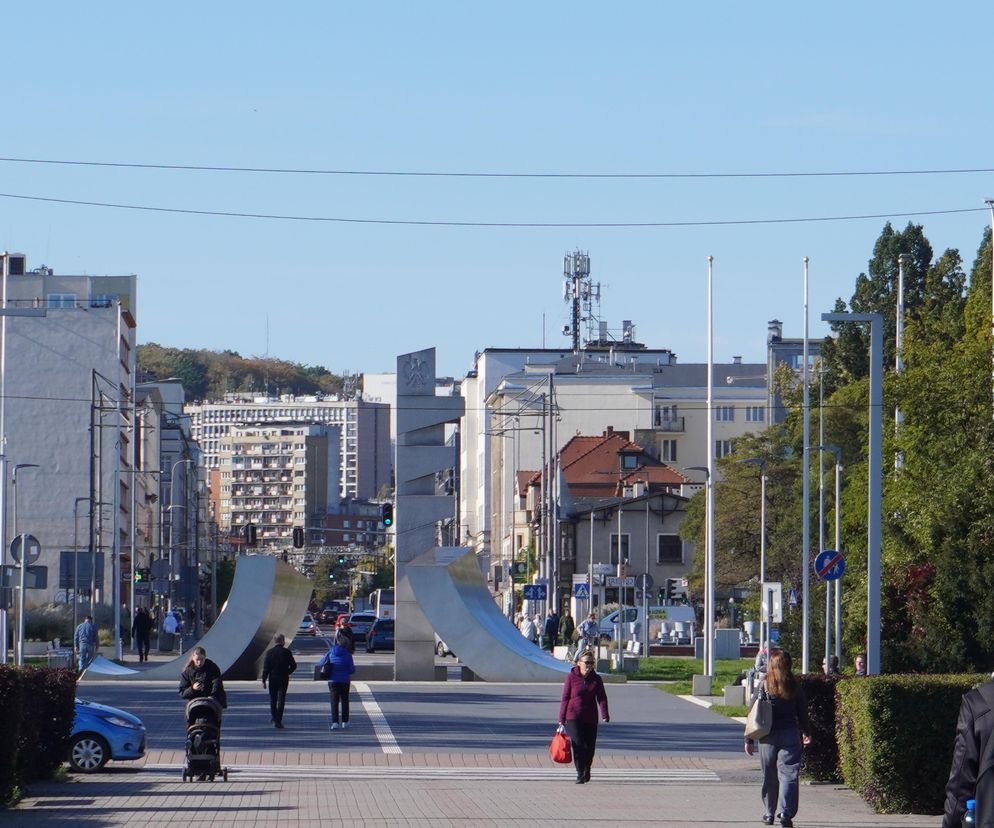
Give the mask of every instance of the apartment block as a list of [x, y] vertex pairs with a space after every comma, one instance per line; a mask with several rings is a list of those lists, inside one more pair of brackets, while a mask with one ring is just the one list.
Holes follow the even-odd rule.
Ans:
[[294, 526], [314, 527], [326, 514], [337, 509], [341, 435], [342, 427], [310, 424], [260, 426], [231, 426], [219, 443], [219, 524], [221, 533], [240, 534], [248, 523], [255, 524], [259, 544], [273, 546], [290, 544]]
[[192, 436], [203, 448], [207, 470], [220, 468], [223, 443], [237, 428], [287, 426], [298, 424], [314, 424], [338, 427], [340, 442], [337, 491], [333, 492], [336, 498], [373, 499], [383, 489], [390, 486], [390, 417], [388, 404], [367, 402], [360, 399], [330, 399], [314, 396], [253, 397], [242, 394], [228, 394], [224, 400], [186, 404], [184, 411], [189, 415]]

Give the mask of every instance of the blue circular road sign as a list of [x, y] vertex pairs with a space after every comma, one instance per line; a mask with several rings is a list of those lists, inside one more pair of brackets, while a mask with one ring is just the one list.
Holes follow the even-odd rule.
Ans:
[[841, 551], [831, 550], [823, 550], [816, 558], [814, 564], [814, 569], [819, 580], [829, 581], [839, 579], [843, 574], [845, 570], [845, 559]]

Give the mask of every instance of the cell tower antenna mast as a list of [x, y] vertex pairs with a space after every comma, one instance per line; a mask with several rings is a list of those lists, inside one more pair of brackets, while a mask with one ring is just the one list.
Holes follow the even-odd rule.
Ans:
[[[573, 353], [578, 353], [581, 347], [581, 328], [583, 323], [587, 323], [587, 342], [593, 339], [593, 327], [598, 321], [600, 301], [600, 283], [593, 284], [590, 275], [590, 258], [587, 252], [577, 250], [564, 256], [564, 299], [571, 307], [571, 323], [563, 328], [564, 335], [571, 336]], [[595, 303], [598, 313], [594, 312]]]

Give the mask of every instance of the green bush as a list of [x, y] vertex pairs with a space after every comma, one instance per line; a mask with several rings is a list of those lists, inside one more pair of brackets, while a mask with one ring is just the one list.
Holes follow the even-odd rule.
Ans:
[[[59, 638], [65, 646], [72, 646], [73, 634], [73, 617], [71, 604], [57, 603], [51, 603], [28, 609], [25, 630], [28, 640], [49, 641]], [[100, 634], [101, 644], [113, 641], [113, 611], [111, 607], [102, 604], [96, 606], [93, 615]], [[77, 610], [76, 623], [81, 623], [85, 615], [89, 611], [88, 607], [80, 606]], [[122, 625], [130, 629], [130, 619], [122, 616]]]
[[836, 734], [836, 686], [842, 676], [815, 673], [800, 676], [800, 682], [807, 700], [811, 732], [811, 743], [804, 747], [801, 770], [804, 776], [815, 781], [830, 782], [841, 782], [842, 778], [839, 768], [839, 755]]
[[23, 689], [19, 735], [17, 741], [17, 778], [22, 782], [49, 777], [53, 771], [64, 763], [68, 754], [69, 739], [75, 712], [74, 704], [76, 684], [76, 676], [74, 670], [25, 667], [21, 678]]
[[955, 731], [962, 695], [985, 680], [987, 676], [969, 675], [926, 676], [922, 674], [867, 677], [841, 681], [836, 684], [838, 703], [837, 733], [840, 767], [845, 784], [857, 792], [879, 813], [904, 813], [937, 814], [942, 812], [945, 786], [950, 769]]
[[16, 783], [17, 751], [22, 710], [23, 683], [21, 671], [9, 665], [0, 665], [0, 719], [4, 724], [4, 734], [0, 742], [0, 805], [11, 798]]

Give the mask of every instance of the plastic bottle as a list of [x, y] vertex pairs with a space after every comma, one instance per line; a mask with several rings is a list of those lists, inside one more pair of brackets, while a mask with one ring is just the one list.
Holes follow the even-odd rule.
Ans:
[[964, 815], [963, 822], [963, 826], [971, 826], [975, 825], [976, 819], [976, 812], [975, 814], [976, 802], [973, 798], [966, 801], [966, 811]]

